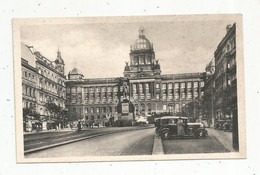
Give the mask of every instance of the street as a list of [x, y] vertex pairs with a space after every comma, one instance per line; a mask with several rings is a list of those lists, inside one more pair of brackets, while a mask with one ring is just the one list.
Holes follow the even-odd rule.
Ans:
[[69, 144], [53, 148], [26, 155], [25, 157], [30, 158], [36, 158], [57, 157], [69, 157], [74, 156], [72, 157], [83, 156], [108, 156], [131, 155], [151, 155], [153, 146], [154, 138], [154, 127], [149, 129], [138, 130], [123, 132], [115, 133], [97, 137]]
[[[59, 146], [36, 152], [27, 154], [24, 156], [27, 158], [39, 158], [56, 157], [60, 157], [101, 156], [109, 156], [132, 155], [152, 155], [154, 151], [161, 151], [159, 150], [154, 150], [155, 136], [154, 128], [135, 130], [130, 131], [118, 132], [104, 135], [87, 139], [80, 141]], [[162, 154], [179, 154], [202, 153], [219, 153], [230, 152], [230, 149], [226, 146], [227, 144], [224, 139], [218, 139], [215, 132], [220, 133], [220, 135], [222, 131], [215, 130], [211, 130], [208, 136], [204, 139], [186, 138], [182, 139], [178, 138], [173, 138], [169, 140], [160, 140]]]

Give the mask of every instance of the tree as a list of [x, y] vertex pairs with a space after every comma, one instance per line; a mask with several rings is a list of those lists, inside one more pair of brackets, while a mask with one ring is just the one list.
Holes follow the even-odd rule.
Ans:
[[64, 114], [62, 108], [54, 103], [49, 102], [45, 104], [45, 106], [51, 113], [51, 115], [52, 113], [55, 121], [56, 119], [57, 123], [61, 123], [62, 124], [64, 120]]

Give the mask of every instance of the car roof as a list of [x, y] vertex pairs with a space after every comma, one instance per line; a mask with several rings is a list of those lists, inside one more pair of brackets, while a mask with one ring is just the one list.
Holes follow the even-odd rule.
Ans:
[[179, 118], [184, 119], [188, 119], [188, 117], [176, 116], [164, 116], [160, 118], [163, 119], [178, 119]]

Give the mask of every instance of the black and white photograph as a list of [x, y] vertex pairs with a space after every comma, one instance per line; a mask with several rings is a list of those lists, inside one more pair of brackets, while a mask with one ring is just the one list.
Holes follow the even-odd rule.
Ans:
[[58, 18], [27, 18], [13, 19], [15, 92], [16, 132], [16, 140], [17, 162], [59, 162], [90, 161], [143, 160], [163, 160], [186, 159], [246, 158], [246, 136], [245, 124], [246, 120], [244, 102], [244, 75], [242, 21], [242, 15], [235, 14], [225, 15], [180, 15], [104, 17]]

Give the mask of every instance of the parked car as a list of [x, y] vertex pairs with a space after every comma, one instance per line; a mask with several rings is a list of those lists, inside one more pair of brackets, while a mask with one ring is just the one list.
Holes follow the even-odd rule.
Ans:
[[215, 124], [215, 129], [223, 130], [224, 128], [224, 126], [225, 120], [217, 120]]
[[202, 123], [188, 123], [188, 119], [187, 117], [171, 116], [165, 116], [158, 119], [157, 120], [157, 124], [156, 133], [161, 136], [162, 139], [169, 139], [174, 136], [178, 136], [177, 129], [177, 124], [178, 120], [181, 120], [184, 124], [184, 136], [188, 136], [198, 138], [204, 138], [208, 135]]
[[224, 131], [232, 131], [232, 126], [233, 128], [231, 120], [226, 120], [224, 124]]

